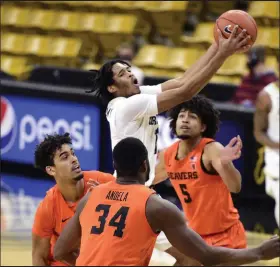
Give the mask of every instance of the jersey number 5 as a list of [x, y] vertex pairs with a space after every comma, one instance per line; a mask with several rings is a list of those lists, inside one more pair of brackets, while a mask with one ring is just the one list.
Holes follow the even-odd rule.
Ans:
[[[121, 207], [114, 216], [110, 220], [108, 225], [114, 227], [116, 227], [116, 230], [114, 232], [114, 236], [120, 237], [120, 239], [123, 235], [123, 231], [125, 227], [125, 223], [126, 219], [129, 209], [129, 207]], [[100, 224], [99, 227], [93, 226], [91, 229], [91, 234], [101, 234], [104, 230], [106, 222], [107, 217], [109, 213], [111, 205], [101, 204], [100, 204], [96, 207], [95, 211], [98, 212], [103, 211], [103, 215], [99, 216], [99, 220]]]
[[184, 184], [179, 184], [181, 191], [184, 196], [186, 196], [186, 198], [184, 198], [185, 203], [191, 203], [192, 201], [191, 197], [188, 191], [187, 190], [187, 186]]

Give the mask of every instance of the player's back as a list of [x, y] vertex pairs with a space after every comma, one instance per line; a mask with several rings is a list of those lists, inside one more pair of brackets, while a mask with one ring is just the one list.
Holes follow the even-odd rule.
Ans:
[[146, 203], [153, 191], [143, 185], [121, 185], [114, 182], [111, 182], [94, 188], [80, 216], [80, 221], [82, 232], [80, 254], [75, 265], [82, 266], [148, 266], [157, 237], [151, 228], [146, 218]]

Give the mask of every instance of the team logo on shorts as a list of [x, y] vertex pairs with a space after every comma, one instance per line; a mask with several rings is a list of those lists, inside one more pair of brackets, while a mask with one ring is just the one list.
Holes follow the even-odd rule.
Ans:
[[7, 99], [7, 98], [1, 96], [1, 154], [8, 152], [13, 145], [15, 140], [17, 128], [16, 121], [16, 117], [14, 109], [12, 105]]

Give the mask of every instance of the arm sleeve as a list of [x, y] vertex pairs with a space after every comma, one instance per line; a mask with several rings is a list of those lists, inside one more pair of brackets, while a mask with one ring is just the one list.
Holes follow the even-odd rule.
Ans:
[[138, 94], [125, 99], [121, 104], [116, 111], [117, 121], [120, 121], [125, 124], [126, 123], [142, 117], [145, 116], [155, 116], [158, 114], [157, 97], [156, 95]]
[[45, 199], [41, 201], [38, 207], [36, 212], [32, 230], [32, 234], [33, 233], [43, 238], [47, 237], [51, 237], [53, 234], [54, 224], [53, 211], [51, 201], [49, 201], [45, 197]]
[[149, 86], [140, 86], [140, 90], [142, 94], [146, 94], [155, 95], [160, 94], [162, 92], [162, 88], [161, 84], [157, 84], [159, 85]]

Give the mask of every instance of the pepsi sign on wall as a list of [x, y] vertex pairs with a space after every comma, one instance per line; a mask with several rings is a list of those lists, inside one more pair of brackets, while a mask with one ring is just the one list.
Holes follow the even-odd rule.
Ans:
[[34, 151], [37, 144], [44, 139], [45, 135], [48, 134], [69, 132], [72, 138], [73, 143], [73, 147], [80, 161], [82, 169], [98, 169], [99, 165], [99, 148], [100, 126], [100, 112], [98, 107], [93, 105], [68, 101], [54, 100], [45, 98], [29, 97], [17, 95], [5, 95], [1, 97], [1, 156], [2, 160], [33, 164], [34, 160]]
[[51, 180], [47, 179], [36, 179], [28, 177], [22, 176], [17, 176], [5, 173], [2, 173], [0, 186], [1, 190], [1, 233], [6, 232], [21, 233], [25, 232], [29, 236], [31, 235], [31, 231], [34, 220], [35, 213], [40, 201], [45, 197], [46, 193], [51, 187], [55, 185], [54, 179]]

